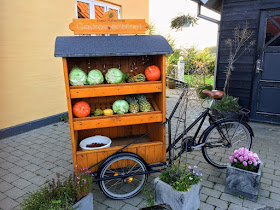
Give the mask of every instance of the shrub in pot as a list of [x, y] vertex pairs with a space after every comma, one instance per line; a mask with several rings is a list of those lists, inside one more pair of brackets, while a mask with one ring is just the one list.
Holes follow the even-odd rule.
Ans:
[[211, 112], [214, 119], [217, 120], [224, 118], [231, 118], [238, 119], [242, 119], [244, 120], [248, 118], [244, 117], [244, 112], [239, 110], [241, 109], [241, 107], [238, 103], [238, 98], [232, 96], [226, 95], [220, 100], [216, 100], [214, 104], [211, 107]]
[[227, 165], [226, 183], [225, 188], [225, 192], [235, 195], [242, 196], [249, 200], [256, 201], [258, 197], [258, 192], [260, 183], [263, 164], [260, 160], [257, 154], [252, 152], [245, 148], [241, 148], [235, 151], [229, 158], [231, 164]]
[[76, 169], [74, 174], [70, 174], [68, 178], [64, 181], [61, 180], [60, 176], [57, 172], [57, 178], [47, 181], [47, 185], [42, 187], [34, 193], [30, 193], [25, 197], [21, 206], [22, 210], [55, 209], [75, 209], [79, 210], [83, 209], [92, 210], [93, 208], [93, 199], [91, 191], [92, 189], [92, 179], [90, 172], [87, 168], [79, 169], [76, 165]]
[[168, 167], [162, 171], [160, 176], [154, 180], [155, 200], [155, 204], [166, 204], [170, 205], [172, 209], [193, 210], [199, 208], [200, 204], [200, 193], [201, 187], [202, 175], [201, 171], [198, 171], [197, 166], [192, 167], [190, 166], [188, 167], [189, 171], [185, 167], [181, 168], [173, 164]]

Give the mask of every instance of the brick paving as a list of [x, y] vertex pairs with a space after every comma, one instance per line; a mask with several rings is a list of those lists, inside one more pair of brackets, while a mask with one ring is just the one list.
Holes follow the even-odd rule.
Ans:
[[[69, 127], [67, 123], [60, 122], [15, 136], [0, 140], [0, 209], [6, 210], [11, 209], [20, 209], [19, 205], [22, 201], [23, 197], [27, 192], [36, 190], [41, 186], [45, 184], [45, 181], [54, 177], [56, 172], [61, 173], [63, 177], [67, 177], [73, 171]], [[261, 194], [256, 203], [224, 193], [224, 188], [226, 173], [226, 169], [218, 169], [208, 164], [204, 159], [200, 150], [188, 154], [188, 163], [192, 165], [197, 165], [204, 173], [202, 185], [200, 210], [204, 209], [208, 210], [215, 209], [229, 209], [234, 210], [241, 209], [245, 210], [250, 209], [280, 209], [280, 137], [280, 126], [269, 125], [254, 123], [250, 123], [255, 133], [253, 140], [252, 150], [259, 155], [264, 164], [259, 194]], [[133, 198], [124, 200], [113, 200], [106, 197], [99, 189], [95, 182], [93, 191], [94, 197], [94, 210], [112, 209], [131, 210], [145, 207], [148, 203], [147, 196], [142, 193]], [[188, 117], [191, 123], [202, 110], [200, 103], [195, 97], [190, 97], [191, 99], [188, 104]], [[174, 90], [167, 90], [167, 114], [171, 112], [178, 96]], [[145, 187], [147, 189], [153, 189], [153, 179], [159, 174], [151, 174]], [[206, 124], [203, 128], [207, 127], [207, 122]]]

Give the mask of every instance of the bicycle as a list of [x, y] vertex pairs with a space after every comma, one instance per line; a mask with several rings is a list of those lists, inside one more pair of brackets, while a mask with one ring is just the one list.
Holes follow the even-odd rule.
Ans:
[[[138, 194], [145, 183], [149, 174], [162, 171], [159, 169], [153, 169], [165, 165], [174, 161], [181, 157], [183, 153], [192, 151], [197, 149], [202, 148], [202, 153], [207, 162], [216, 167], [221, 168], [225, 168], [230, 156], [234, 150], [242, 147], [251, 148], [253, 132], [251, 127], [245, 122], [241, 120], [231, 119], [224, 119], [215, 121], [211, 115], [210, 108], [216, 98], [221, 98], [223, 94], [221, 91], [211, 92], [204, 92], [212, 98], [209, 107], [205, 109], [189, 127], [185, 126], [186, 118], [185, 114], [187, 107], [183, 102], [187, 97], [187, 83], [174, 79], [177, 82], [181, 84], [183, 91], [178, 100], [168, 119], [164, 122], [120, 149], [116, 152], [106, 159], [100, 161], [93, 165], [89, 169], [100, 164], [94, 181], [98, 182], [101, 190], [109, 197], [115, 199], [125, 199], [130, 198]], [[168, 128], [168, 146], [166, 150], [168, 154], [167, 162], [147, 164], [144, 159], [137, 154], [125, 151], [126, 148], [148, 135], [156, 129], [167, 124]], [[179, 106], [180, 113], [176, 124], [184, 124], [183, 132], [177, 136], [177, 126], [176, 129], [176, 134], [172, 143], [171, 128], [171, 121]], [[198, 138], [198, 135], [205, 121], [208, 116], [211, 123], [202, 133]], [[187, 136], [188, 132], [200, 121], [201, 121], [193, 137]], [[175, 155], [176, 144], [181, 143], [179, 147], [180, 151]]]

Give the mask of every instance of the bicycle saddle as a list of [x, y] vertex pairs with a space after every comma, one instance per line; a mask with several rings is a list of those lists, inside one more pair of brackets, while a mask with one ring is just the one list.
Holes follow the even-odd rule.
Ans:
[[218, 98], [222, 98], [224, 97], [224, 93], [223, 91], [215, 90], [211, 90], [213, 91], [209, 90], [206, 89], [201, 92], [207, 95], [212, 98], [216, 99]]

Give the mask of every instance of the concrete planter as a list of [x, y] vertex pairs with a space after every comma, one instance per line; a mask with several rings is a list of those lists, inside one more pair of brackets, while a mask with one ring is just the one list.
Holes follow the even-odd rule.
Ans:
[[261, 163], [259, 167], [259, 169], [257, 173], [248, 171], [233, 167], [230, 165], [227, 166], [226, 183], [225, 188], [225, 192], [230, 194], [235, 195], [241, 196], [247, 199], [252, 201], [256, 201], [258, 197], [258, 193], [263, 165], [263, 163]]
[[93, 210], [93, 195], [94, 194], [90, 193], [88, 195], [83, 198], [71, 207], [73, 207], [73, 209], [78, 210]]
[[200, 199], [201, 181], [198, 185], [193, 185], [189, 192], [180, 192], [175, 190], [168, 184], [162, 181], [158, 178], [157, 177], [154, 181], [155, 199], [155, 204], [165, 204], [163, 203], [170, 205], [172, 209], [181, 210], [196, 210], [199, 208], [200, 204]]

